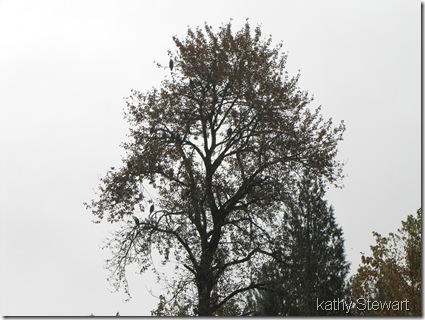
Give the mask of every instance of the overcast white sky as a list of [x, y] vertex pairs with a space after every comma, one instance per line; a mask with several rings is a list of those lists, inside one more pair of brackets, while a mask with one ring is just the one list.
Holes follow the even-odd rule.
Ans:
[[324, 115], [338, 122], [343, 119], [348, 127], [340, 148], [339, 159], [346, 162], [345, 189], [328, 191], [329, 202], [334, 206], [337, 221], [344, 230], [347, 256], [354, 273], [360, 261], [360, 251], [367, 252], [373, 241], [372, 230], [385, 234], [400, 227], [400, 222], [421, 206], [421, 42], [420, 1], [368, 0], [343, 1], [301, 0], [166, 1], [52, 0], [0, 0], [0, 307], [1, 315], [39, 316], [114, 315], [118, 311], [123, 315], [148, 315], [157, 302], [146, 290], [151, 287], [151, 277], [130, 276], [131, 301], [124, 304], [124, 293], [111, 293], [103, 265], [108, 253], [98, 249], [112, 226], [91, 224], [91, 216], [82, 203], [93, 198], [99, 179], [110, 166], [118, 166], [123, 151], [118, 145], [125, 140], [128, 126], [123, 118], [124, 100], [132, 88], [143, 91], [157, 84], [168, 73], [154, 66], [153, 60], [167, 64], [167, 49], [174, 49], [172, 35], [184, 36], [188, 26], [196, 27], [206, 22], [216, 27], [233, 19], [235, 28], [240, 28], [248, 17], [253, 26], [261, 23], [264, 36], [271, 34], [276, 43], [282, 40], [289, 57], [287, 68], [292, 75], [301, 70], [300, 86], [314, 95], [313, 108], [322, 105]]

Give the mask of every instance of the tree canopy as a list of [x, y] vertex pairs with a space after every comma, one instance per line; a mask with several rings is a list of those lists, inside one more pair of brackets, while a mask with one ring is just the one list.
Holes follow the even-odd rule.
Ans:
[[[422, 210], [418, 209], [415, 215], [409, 215], [406, 220], [402, 222], [402, 228], [396, 233], [390, 233], [387, 238], [376, 232], [373, 233], [377, 244], [371, 246], [372, 256], [362, 255], [362, 262], [356, 273], [352, 278], [350, 288], [352, 301], [360, 306], [354, 309], [354, 315], [360, 315], [373, 316], [377, 315], [386, 316], [404, 316], [413, 315], [417, 316], [423, 314], [421, 309], [422, 303], [422, 256], [421, 252], [422, 246], [421, 238], [422, 216]], [[365, 300], [376, 301], [387, 304], [379, 308], [368, 308], [365, 304]]]
[[[133, 90], [127, 101], [126, 118], [130, 125], [130, 142], [123, 144], [126, 154], [121, 168], [111, 170], [102, 178], [98, 198], [87, 205], [99, 222], [104, 219], [112, 223], [122, 222], [121, 227], [111, 238], [107, 246], [111, 249], [112, 258], [106, 262], [111, 272], [110, 280], [118, 287], [127, 287], [125, 272], [129, 264], [137, 263], [142, 273], [152, 267], [152, 251], [161, 255], [164, 263], [172, 262], [176, 267], [175, 276], [170, 285], [170, 298], [169, 309], [163, 306], [163, 314], [175, 314], [174, 306], [194, 306], [185, 310], [186, 314], [211, 315], [220, 313], [224, 307], [242, 313], [244, 308], [242, 296], [250, 290], [267, 286], [260, 280], [261, 266], [274, 255], [274, 243], [283, 215], [282, 210], [291, 198], [302, 169], [308, 168], [312, 174], [334, 184], [340, 183], [342, 176], [342, 164], [336, 159], [338, 143], [345, 129], [343, 122], [335, 127], [331, 120], [322, 119], [320, 107], [313, 110], [308, 107], [312, 99], [298, 87], [299, 74], [290, 78], [285, 70], [287, 55], [281, 52], [282, 45], [272, 46], [272, 37], [262, 39], [260, 27], [252, 31], [248, 21], [242, 29], [234, 33], [230, 21], [215, 32], [207, 23], [204, 28], [188, 29], [185, 39], [173, 37], [177, 50], [169, 53], [173, 68], [160, 86], [144, 93]], [[146, 213], [146, 206], [155, 205]]]

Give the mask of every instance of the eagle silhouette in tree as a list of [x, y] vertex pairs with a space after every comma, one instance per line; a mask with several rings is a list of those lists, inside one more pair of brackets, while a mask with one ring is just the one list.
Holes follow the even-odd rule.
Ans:
[[174, 63], [172, 59], [170, 59], [169, 63], [169, 67], [172, 72], [174, 64]]
[[140, 222], [138, 218], [134, 216], [133, 217], [133, 218], [137, 227], [141, 226], [140, 225]]

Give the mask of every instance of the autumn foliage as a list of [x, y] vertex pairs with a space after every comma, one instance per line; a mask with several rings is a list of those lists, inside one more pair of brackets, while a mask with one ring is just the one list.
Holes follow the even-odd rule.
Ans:
[[409, 310], [398, 308], [377, 308], [377, 310], [369, 310], [359, 311], [357, 307], [353, 309], [355, 315], [363, 315], [370, 316], [377, 315], [394, 316], [421, 315], [422, 311], [421, 307], [422, 303], [422, 258], [421, 251], [422, 245], [421, 240], [422, 210], [418, 209], [415, 215], [409, 215], [405, 221], [402, 221], [402, 226], [397, 233], [390, 233], [388, 237], [384, 237], [376, 232], [373, 233], [377, 244], [370, 247], [372, 254], [371, 256], [362, 255], [362, 263], [357, 271], [357, 273], [352, 279], [350, 287], [352, 301], [359, 299], [367, 299], [377, 301], [408, 301], [407, 306]]
[[[159, 87], [143, 93], [134, 90], [127, 101], [126, 117], [130, 125], [130, 142], [123, 144], [127, 154], [120, 169], [111, 169], [101, 181], [99, 197], [87, 205], [98, 221], [105, 219], [112, 223], [121, 222], [121, 228], [107, 243], [113, 255], [106, 265], [111, 271], [111, 282], [118, 288], [127, 286], [125, 271], [128, 264], [138, 264], [142, 273], [153, 266], [152, 253], [159, 254], [164, 264], [171, 263], [177, 267], [170, 282], [168, 298], [161, 300], [161, 315], [178, 314], [183, 307], [185, 314], [212, 315], [231, 309], [233, 313], [243, 314], [245, 295], [248, 291], [269, 285], [260, 280], [261, 266], [274, 255], [273, 240], [278, 233], [279, 222], [283, 217], [282, 208], [290, 201], [301, 171], [307, 168], [314, 175], [330, 183], [339, 183], [342, 176], [342, 165], [336, 159], [337, 147], [345, 128], [343, 123], [335, 127], [331, 119], [323, 120], [319, 108], [312, 110], [308, 106], [312, 99], [297, 86], [299, 75], [290, 78], [285, 71], [286, 55], [281, 52], [281, 44], [273, 47], [271, 37], [263, 40], [259, 26], [252, 31], [248, 22], [235, 34], [230, 23], [221, 26], [216, 33], [209, 25], [195, 30], [189, 28], [185, 39], [174, 37], [177, 50], [169, 53], [173, 68], [164, 67], [169, 73]], [[146, 213], [147, 207], [153, 204], [155, 209]]]

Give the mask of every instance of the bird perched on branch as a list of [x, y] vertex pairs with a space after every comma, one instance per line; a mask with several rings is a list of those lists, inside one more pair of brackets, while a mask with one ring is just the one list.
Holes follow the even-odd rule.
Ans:
[[188, 189], [183, 189], [181, 193], [181, 195], [183, 199], [187, 198], [190, 194], [190, 190]]
[[133, 217], [133, 218], [137, 227], [141, 226], [140, 225], [140, 222], [138, 218], [134, 216]]
[[154, 211], [154, 205], [153, 203], [150, 207], [150, 213], [153, 213]]
[[174, 64], [174, 63], [172, 59], [170, 59], [169, 63], [169, 67], [172, 72]]
[[237, 124], [238, 120], [238, 115], [237, 111], [233, 110], [232, 109], [231, 114], [232, 118], [235, 124]]
[[227, 131], [227, 135], [230, 136], [232, 135], [233, 131], [233, 129], [232, 128], [228, 128]]

